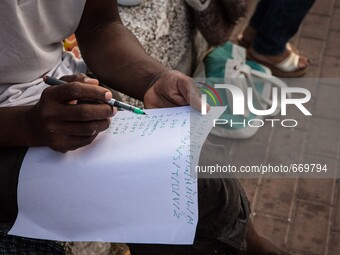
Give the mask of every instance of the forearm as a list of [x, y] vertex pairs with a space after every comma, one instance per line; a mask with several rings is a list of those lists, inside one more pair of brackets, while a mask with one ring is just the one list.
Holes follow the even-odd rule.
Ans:
[[34, 132], [32, 123], [29, 119], [31, 106], [22, 106], [18, 107], [0, 107], [0, 147], [12, 147], [17, 146], [15, 147], [30, 146], [39, 146], [38, 142], [33, 136]]
[[119, 22], [108, 22], [100, 26], [98, 26], [85, 36], [78, 36], [79, 45], [81, 49], [83, 57], [89, 68], [99, 79], [107, 85], [115, 89], [133, 97], [142, 100], [146, 91], [155, 79], [162, 73], [168, 70], [168, 69], [147, 55], [145, 51], [133, 34]]

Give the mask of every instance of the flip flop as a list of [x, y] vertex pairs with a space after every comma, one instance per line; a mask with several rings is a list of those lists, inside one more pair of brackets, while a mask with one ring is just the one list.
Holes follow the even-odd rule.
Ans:
[[309, 65], [307, 65], [303, 68], [299, 68], [299, 60], [303, 57], [299, 55], [294, 52], [295, 51], [290, 51], [290, 53], [288, 57], [281, 62], [277, 64], [271, 64], [264, 61], [258, 59], [254, 56], [250, 50], [248, 50], [247, 53], [247, 58], [254, 61], [264, 65], [269, 68], [272, 72], [273, 75], [282, 78], [294, 78], [304, 76]]

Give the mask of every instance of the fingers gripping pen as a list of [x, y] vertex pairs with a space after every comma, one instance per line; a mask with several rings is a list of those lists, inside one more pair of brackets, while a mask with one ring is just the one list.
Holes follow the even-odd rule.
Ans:
[[[145, 111], [139, 108], [122, 102], [112, 98], [112, 99], [106, 102], [108, 104], [114, 107], [115, 107], [129, 111], [133, 112], [133, 113], [142, 115], [146, 115]], [[59, 80], [49, 76], [45, 76], [44, 79], [43, 79], [46, 84], [51, 85], [60, 85], [66, 83], [65, 81]]]

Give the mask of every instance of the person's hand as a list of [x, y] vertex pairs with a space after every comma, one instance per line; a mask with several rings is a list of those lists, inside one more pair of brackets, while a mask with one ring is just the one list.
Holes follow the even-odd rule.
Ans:
[[199, 111], [201, 108], [201, 101], [200, 94], [197, 89], [194, 85], [194, 80], [191, 78], [177, 71], [166, 71], [161, 74], [147, 91], [144, 96], [144, 104], [146, 108], [159, 108], [179, 106], [190, 105], [195, 109]]
[[[30, 109], [30, 120], [33, 125], [34, 135], [38, 145], [48, 146], [54, 150], [64, 152], [77, 149], [91, 143], [98, 134], [108, 128], [110, 124], [110, 118], [116, 113], [116, 109], [102, 102], [112, 99], [112, 95], [110, 91], [104, 88], [98, 86], [98, 81], [87, 77], [84, 75], [74, 75], [61, 78], [68, 83], [56, 86], [52, 86], [44, 90], [39, 102]], [[77, 100], [85, 100], [95, 102], [91, 103], [79, 104]]]

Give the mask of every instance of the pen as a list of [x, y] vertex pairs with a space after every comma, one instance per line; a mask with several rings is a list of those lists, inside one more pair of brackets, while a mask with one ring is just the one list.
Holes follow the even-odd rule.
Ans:
[[[111, 100], [105, 102], [108, 104], [114, 107], [120, 108], [125, 110], [130, 111], [136, 114], [146, 115], [145, 111], [139, 108], [122, 102], [112, 98]], [[47, 84], [52, 86], [55, 85], [60, 85], [66, 83], [66, 82], [49, 76], [45, 76], [43, 79], [43, 81]]]

